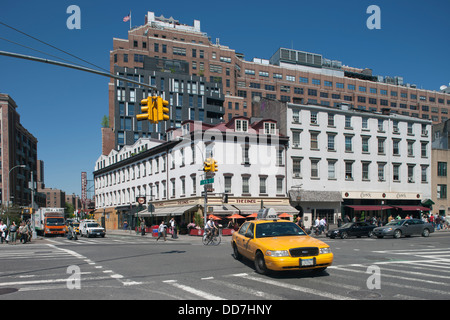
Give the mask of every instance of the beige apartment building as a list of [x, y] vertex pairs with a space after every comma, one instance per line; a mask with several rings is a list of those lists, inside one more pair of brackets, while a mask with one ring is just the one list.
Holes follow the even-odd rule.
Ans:
[[448, 191], [448, 187], [450, 184], [450, 177], [448, 173], [448, 167], [450, 160], [450, 120], [448, 120], [444, 123], [438, 124], [433, 126], [432, 160], [432, 188], [431, 192], [433, 204], [433, 213], [436, 214], [450, 216], [450, 204]]

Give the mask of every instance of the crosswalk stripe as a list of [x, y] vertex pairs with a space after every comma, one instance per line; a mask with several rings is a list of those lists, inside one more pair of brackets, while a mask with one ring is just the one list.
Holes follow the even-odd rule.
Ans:
[[335, 294], [327, 292], [320, 291], [315, 289], [308, 288], [303, 286], [299, 286], [276, 281], [268, 279], [251, 276], [247, 274], [245, 276], [240, 273], [239, 277], [243, 277], [247, 279], [263, 283], [272, 285], [306, 293], [311, 294], [318, 296], [335, 300], [354, 300], [353, 298]]
[[207, 300], [227, 300], [223, 298], [197, 289], [193, 288], [192, 287], [180, 284], [177, 282], [169, 282], [165, 282], [177, 288], [185, 291], [190, 293]]

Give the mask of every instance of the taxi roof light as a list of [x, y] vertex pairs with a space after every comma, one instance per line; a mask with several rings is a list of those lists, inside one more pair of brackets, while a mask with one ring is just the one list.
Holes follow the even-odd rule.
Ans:
[[278, 220], [278, 216], [274, 208], [265, 208], [265, 209], [261, 209], [259, 210], [257, 215], [257, 219], [262, 220]]

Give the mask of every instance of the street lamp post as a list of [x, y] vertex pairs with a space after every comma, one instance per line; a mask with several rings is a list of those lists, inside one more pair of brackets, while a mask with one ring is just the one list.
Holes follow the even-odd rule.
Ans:
[[7, 189], [8, 189], [7, 196], [7, 204], [9, 208], [10, 202], [10, 186], [11, 178], [10, 180], [10, 175], [13, 169], [19, 168], [24, 168], [27, 166], [25, 165], [17, 165], [13, 167], [9, 170], [8, 176], [8, 180]]

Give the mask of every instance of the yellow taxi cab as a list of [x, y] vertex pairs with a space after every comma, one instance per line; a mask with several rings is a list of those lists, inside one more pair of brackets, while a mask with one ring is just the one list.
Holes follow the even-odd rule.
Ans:
[[290, 221], [277, 219], [277, 215], [274, 209], [263, 209], [258, 212], [257, 220], [244, 222], [238, 231], [233, 233], [231, 243], [233, 250], [233, 254], [236, 259], [240, 260], [244, 257], [254, 262], [256, 271], [261, 274], [266, 274], [270, 271], [297, 270], [313, 270], [322, 271], [332, 264], [333, 260], [333, 254], [329, 246], [325, 243], [308, 235], [296, 224]]

